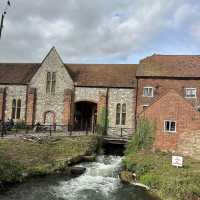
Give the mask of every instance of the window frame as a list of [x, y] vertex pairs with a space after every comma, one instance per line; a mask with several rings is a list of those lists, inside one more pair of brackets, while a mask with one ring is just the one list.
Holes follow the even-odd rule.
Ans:
[[[154, 97], [154, 87], [146, 86], [147, 87], [143, 87], [143, 97]], [[147, 90], [152, 89], [151, 95], [147, 96], [146, 94], [145, 96], [145, 91], [144, 93], [145, 89], [149, 89]]]
[[[197, 98], [197, 88], [185, 88], [185, 98]], [[187, 91], [190, 90], [195, 90], [195, 96], [187, 96]]]
[[127, 107], [126, 103], [122, 103], [121, 106], [121, 125], [126, 125], [126, 119], [127, 111]]
[[143, 104], [143, 110], [146, 110], [149, 106], [149, 104]]
[[55, 71], [47, 71], [46, 74], [47, 74], [46, 77], [46, 95], [48, 95], [55, 96], [56, 90], [56, 86], [57, 72]]
[[127, 103], [117, 103], [116, 106], [116, 114], [115, 125], [118, 126], [124, 126], [126, 125], [127, 115]]
[[[177, 124], [175, 120], [164, 120], [164, 132], [167, 133], [176, 133], [177, 129]], [[174, 131], [170, 130], [171, 128], [171, 123], [175, 122], [173, 123], [175, 123], [175, 130]], [[169, 130], [166, 130], [166, 122], [170, 122]]]
[[121, 125], [121, 103], [117, 103], [116, 106], [116, 117], [115, 124], [117, 125]]

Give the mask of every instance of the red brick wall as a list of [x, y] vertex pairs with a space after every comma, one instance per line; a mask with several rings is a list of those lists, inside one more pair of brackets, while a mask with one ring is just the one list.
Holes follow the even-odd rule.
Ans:
[[36, 89], [34, 88], [28, 88], [27, 97], [27, 103], [26, 107], [27, 105], [26, 112], [27, 112], [26, 115], [26, 124], [29, 125], [33, 125], [34, 123], [35, 113], [36, 97]]
[[66, 89], [64, 92], [64, 103], [63, 118], [63, 124], [66, 125], [73, 125], [73, 121], [74, 109], [74, 102], [73, 91], [69, 89]]
[[[151, 104], [154, 100], [165, 93], [166, 93], [167, 90], [172, 89], [176, 90], [177, 93], [184, 97], [185, 95], [185, 88], [197, 88], [197, 98], [195, 99], [186, 99], [190, 102], [195, 106], [200, 105], [200, 80], [187, 80], [167, 79], [149, 79], [145, 78], [147, 79], [138, 79], [138, 86], [137, 105], [137, 113], [141, 113], [139, 112], [143, 111], [143, 105], [147, 104]], [[143, 88], [148, 86], [156, 88], [154, 90], [154, 98], [148, 97], [143, 97]]]
[[6, 88], [0, 88], [0, 120], [4, 120], [3, 119], [5, 115], [5, 114], [4, 111], [5, 113], [5, 109], [6, 101], [5, 103], [6, 97]]
[[[155, 124], [156, 129], [155, 134], [155, 140], [154, 147], [161, 150], [172, 151], [177, 150], [177, 145], [179, 138], [181, 134], [188, 130], [196, 130], [200, 129], [200, 116], [199, 112], [195, 110], [193, 106], [177, 93], [173, 90], [170, 90], [167, 94], [163, 96], [155, 102], [152, 105], [139, 115], [139, 117], [144, 117], [149, 119], [153, 121]], [[170, 133], [164, 132], [164, 120], [172, 120], [176, 121], [176, 133]]]

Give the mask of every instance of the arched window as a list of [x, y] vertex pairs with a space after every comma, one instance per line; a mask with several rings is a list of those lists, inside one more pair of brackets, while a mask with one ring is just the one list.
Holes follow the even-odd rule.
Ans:
[[124, 125], [126, 124], [126, 104], [122, 104], [122, 117], [121, 124]]
[[12, 102], [12, 111], [11, 118], [14, 119], [15, 119], [16, 113], [16, 99], [13, 99]]
[[16, 118], [19, 119], [20, 119], [21, 107], [21, 100], [19, 98], [17, 101], [17, 109]]
[[126, 105], [125, 103], [121, 104], [119, 102], [116, 106], [116, 125], [125, 125], [126, 123]]
[[116, 107], [116, 125], [120, 125], [120, 118], [121, 108], [121, 104], [118, 103]]
[[56, 85], [56, 72], [47, 72], [46, 87], [46, 93], [51, 95], [55, 95]]

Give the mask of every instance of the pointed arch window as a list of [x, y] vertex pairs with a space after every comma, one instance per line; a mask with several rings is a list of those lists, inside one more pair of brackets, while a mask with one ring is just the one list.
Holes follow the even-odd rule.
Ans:
[[21, 99], [15, 100], [17, 99], [13, 99], [12, 102], [12, 109], [11, 118], [14, 119], [20, 119], [21, 113]]
[[119, 102], [116, 106], [116, 125], [125, 125], [126, 123], [126, 105], [125, 103], [121, 104]]
[[17, 102], [17, 108], [16, 119], [20, 119], [21, 109], [21, 99], [18, 99]]
[[14, 119], [15, 119], [16, 113], [16, 99], [13, 99], [12, 102], [12, 111], [11, 118]]
[[51, 95], [55, 95], [56, 83], [56, 72], [47, 72], [46, 85], [46, 93]]
[[122, 104], [122, 115], [121, 124], [124, 125], [126, 124], [126, 104], [124, 104], [126, 103]]
[[120, 117], [121, 113], [120, 115], [121, 111], [121, 104], [118, 103], [116, 107], [116, 125], [120, 125]]

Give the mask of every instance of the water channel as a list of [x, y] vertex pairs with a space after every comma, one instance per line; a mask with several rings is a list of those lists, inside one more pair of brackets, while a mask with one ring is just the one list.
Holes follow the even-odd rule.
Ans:
[[19, 185], [0, 195], [0, 200], [156, 200], [147, 193], [139, 189], [137, 189], [132, 186], [124, 185], [120, 183], [118, 176], [118, 172], [121, 165], [121, 156], [99, 156], [96, 162], [79, 164], [79, 165], [87, 168], [86, 172], [82, 175], [75, 178], [71, 178], [63, 176], [53, 176], [42, 178], [37, 178], [29, 181], [23, 184]]

